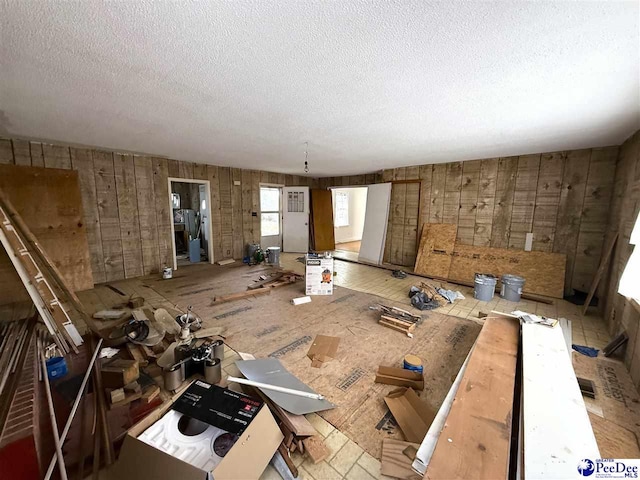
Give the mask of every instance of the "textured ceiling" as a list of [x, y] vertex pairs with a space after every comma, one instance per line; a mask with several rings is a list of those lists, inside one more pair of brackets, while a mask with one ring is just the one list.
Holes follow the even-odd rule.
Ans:
[[302, 174], [305, 145], [308, 141], [311, 176], [364, 173], [390, 167], [618, 144], [640, 126], [639, 2], [555, 2], [309, 1], [266, 1], [262, 0], [191, 2], [130, 1], [126, 2], [0, 1], [0, 135], [32, 137], [162, 155], [185, 160]]

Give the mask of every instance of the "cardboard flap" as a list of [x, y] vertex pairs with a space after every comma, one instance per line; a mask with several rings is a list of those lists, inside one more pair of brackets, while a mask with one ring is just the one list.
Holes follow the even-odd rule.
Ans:
[[421, 443], [425, 436], [435, 416], [433, 409], [423, 402], [422, 402], [413, 389], [409, 388], [402, 388], [390, 392], [384, 399], [388, 407], [406, 438], [408, 442]]
[[340, 338], [336, 337], [321, 335], [317, 335], [308, 351], [307, 355], [312, 361], [312, 367], [319, 367], [324, 363], [329, 361], [335, 358], [337, 353]]
[[114, 466], [107, 470], [107, 480], [129, 480], [173, 478], [183, 480], [206, 480], [207, 472], [169, 455], [127, 434], [124, 440], [118, 460]]

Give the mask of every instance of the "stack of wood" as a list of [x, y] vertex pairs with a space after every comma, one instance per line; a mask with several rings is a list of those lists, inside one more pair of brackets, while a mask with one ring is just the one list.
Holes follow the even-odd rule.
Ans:
[[[324, 444], [324, 440], [318, 433], [305, 416], [293, 414], [286, 411], [274, 402], [260, 390], [254, 387], [243, 385], [242, 388], [246, 393], [262, 399], [269, 408], [277, 422], [284, 436], [284, 440], [278, 449], [294, 478], [298, 478], [298, 471], [291, 458], [291, 454], [297, 451], [301, 454], [309, 458], [314, 464], [325, 460], [331, 453], [328, 447]], [[241, 354], [242, 360], [251, 360], [256, 359], [252, 354]]]
[[382, 312], [378, 323], [394, 330], [402, 332], [410, 336], [415, 329], [416, 325], [422, 320], [421, 316], [412, 314], [412, 313], [396, 307], [378, 304], [369, 308]]
[[257, 281], [247, 286], [248, 290], [254, 290], [267, 287], [272, 288], [276, 288], [293, 283], [303, 278], [302, 276], [292, 271], [286, 270], [262, 276]]

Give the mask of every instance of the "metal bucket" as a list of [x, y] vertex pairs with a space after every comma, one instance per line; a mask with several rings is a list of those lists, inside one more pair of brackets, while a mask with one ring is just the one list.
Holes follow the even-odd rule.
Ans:
[[260, 244], [248, 244], [247, 249], [247, 255], [249, 258], [249, 263], [250, 263], [254, 260], [255, 254], [259, 249], [260, 251]]
[[279, 265], [280, 252], [280, 248], [278, 247], [269, 247], [267, 250], [267, 263], [271, 264], [272, 265]]
[[476, 273], [474, 283], [475, 288], [474, 291], [474, 298], [481, 301], [488, 301], [492, 300], [495, 291], [495, 287], [497, 282], [497, 278], [490, 274], [484, 274]]
[[500, 296], [506, 300], [514, 302], [519, 302], [520, 300], [524, 284], [525, 284], [525, 279], [516, 275], [504, 274], [501, 279], [501, 283], [502, 283]]

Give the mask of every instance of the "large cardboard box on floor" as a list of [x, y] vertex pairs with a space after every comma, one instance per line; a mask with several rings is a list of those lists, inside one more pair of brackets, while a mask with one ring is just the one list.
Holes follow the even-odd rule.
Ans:
[[[201, 391], [207, 385], [212, 388], [224, 390], [196, 379], [173, 405], [169, 404], [160, 408], [130, 429], [125, 439], [117, 462], [108, 472], [108, 480], [176, 480], [199, 480], [258, 479], [265, 469], [284, 438], [269, 409], [262, 401], [248, 402], [247, 411], [255, 404], [257, 410], [246, 418], [252, 417], [233, 445], [219, 462], [210, 470], [201, 469], [157, 448], [142, 440], [147, 430], [162, 419], [167, 414], [188, 412], [196, 419], [192, 406], [197, 405]], [[219, 405], [206, 404], [203, 410], [206, 415], [219, 418], [230, 423], [241, 421], [242, 417], [227, 411]], [[191, 445], [186, 444], [183, 450], [188, 451]], [[180, 398], [185, 400], [180, 405]], [[248, 398], [245, 394], [237, 394]]]
[[334, 261], [332, 257], [317, 256], [312, 254], [307, 254], [305, 258], [305, 269], [306, 295], [333, 295], [333, 275]]

